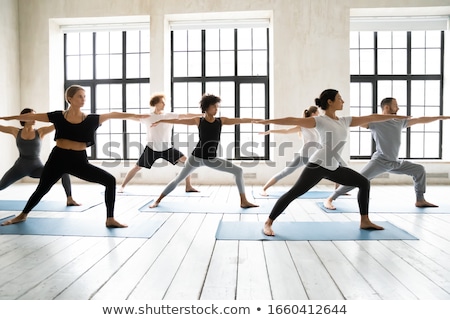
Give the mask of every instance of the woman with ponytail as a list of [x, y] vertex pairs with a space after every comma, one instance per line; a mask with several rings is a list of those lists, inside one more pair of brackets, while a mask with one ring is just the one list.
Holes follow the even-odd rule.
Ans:
[[[296, 153], [294, 158], [287, 166], [287, 167], [275, 175], [264, 185], [262, 191], [259, 193], [263, 196], [268, 196], [267, 189], [269, 188], [285, 177], [291, 174], [299, 168], [307, 164], [310, 156], [320, 147], [320, 139], [319, 134], [315, 128], [303, 128], [300, 126], [296, 126], [288, 129], [268, 130], [261, 134], [267, 135], [271, 133], [289, 134], [294, 133], [298, 133], [303, 143], [301, 148], [298, 153]], [[303, 115], [304, 118], [319, 116], [319, 110], [317, 106], [310, 106], [309, 108], [304, 110]]]
[[315, 99], [316, 105], [324, 110], [324, 114], [316, 117], [300, 118], [291, 117], [259, 121], [258, 123], [265, 124], [293, 125], [305, 128], [316, 128], [319, 133], [322, 147], [312, 155], [297, 181], [291, 189], [278, 199], [265, 223], [263, 233], [269, 236], [275, 235], [272, 226], [274, 221], [287, 207], [291, 202], [312, 188], [324, 178], [342, 185], [359, 187], [358, 200], [361, 220], [360, 229], [369, 229], [382, 230], [382, 227], [371, 222], [368, 215], [370, 186], [370, 181], [357, 172], [347, 167], [341, 166], [342, 161], [340, 154], [347, 139], [349, 127], [356, 126], [372, 122], [379, 122], [391, 119], [405, 119], [405, 116], [375, 114], [357, 117], [347, 116], [337, 116], [336, 111], [342, 110], [344, 102], [338, 91], [333, 89], [327, 89], [322, 92], [319, 98]]

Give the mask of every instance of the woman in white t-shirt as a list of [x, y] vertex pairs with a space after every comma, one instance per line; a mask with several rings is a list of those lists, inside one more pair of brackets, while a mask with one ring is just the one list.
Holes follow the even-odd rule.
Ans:
[[[173, 164], [174, 165], [180, 162], [184, 164], [186, 160], [186, 156], [172, 145], [172, 132], [173, 124], [169, 123], [165, 123], [158, 126], [151, 126], [156, 122], [166, 119], [184, 119], [200, 115], [198, 114], [179, 114], [171, 112], [164, 112], [165, 104], [165, 95], [161, 93], [155, 93], [150, 100], [150, 106], [155, 108], [148, 118], [141, 119], [141, 123], [146, 124], [147, 134], [147, 144], [138, 161], [133, 168], [130, 169], [118, 190], [119, 193], [123, 193], [125, 187], [137, 173], [139, 171], [144, 167], [150, 169], [153, 165], [155, 161], [161, 158]], [[187, 176], [185, 180], [185, 192], [198, 192], [191, 184], [190, 176]]]
[[259, 123], [266, 124], [295, 125], [307, 128], [316, 128], [319, 133], [322, 147], [312, 155], [297, 181], [291, 189], [278, 199], [264, 225], [264, 234], [271, 236], [275, 235], [272, 228], [273, 222], [287, 207], [291, 202], [312, 188], [324, 178], [342, 185], [359, 187], [358, 201], [361, 218], [360, 228], [380, 230], [384, 228], [371, 222], [368, 216], [370, 184], [369, 180], [350, 168], [341, 166], [342, 160], [340, 154], [348, 136], [348, 128], [352, 126], [359, 126], [366, 123], [406, 118], [405, 116], [373, 114], [367, 116], [355, 117], [349, 116], [337, 117], [336, 111], [342, 110], [344, 102], [338, 91], [333, 89], [327, 89], [321, 93], [320, 98], [316, 98], [315, 102], [325, 113], [321, 116], [305, 118], [299, 118], [291, 117], [259, 121]]
[[[320, 139], [319, 134], [315, 128], [303, 128], [299, 126], [296, 126], [288, 129], [270, 130], [261, 133], [266, 135], [272, 133], [279, 133], [283, 134], [298, 133], [302, 140], [302, 147], [295, 155], [294, 159], [281, 171], [275, 175], [264, 185], [262, 191], [259, 193], [263, 196], [268, 196], [267, 191], [269, 188], [285, 177], [291, 174], [299, 168], [307, 164], [310, 156], [320, 147]], [[317, 106], [310, 106], [309, 108], [304, 110], [303, 115], [304, 118], [319, 116], [319, 110]]]

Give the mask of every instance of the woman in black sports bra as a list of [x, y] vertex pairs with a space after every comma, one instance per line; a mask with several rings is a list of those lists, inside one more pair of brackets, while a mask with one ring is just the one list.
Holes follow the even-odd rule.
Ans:
[[116, 190], [116, 180], [114, 176], [102, 169], [90, 164], [87, 159], [86, 148], [95, 144], [95, 132], [102, 123], [111, 119], [138, 119], [150, 116], [144, 115], [116, 112], [101, 114], [93, 114], [85, 115], [81, 110], [85, 102], [85, 91], [81, 86], [73, 85], [65, 91], [65, 97], [69, 106], [68, 110], [36, 114], [32, 113], [16, 116], [4, 117], [0, 119], [9, 120], [52, 122], [55, 127], [55, 137], [56, 145], [53, 149], [44, 167], [38, 187], [32, 195], [21, 213], [13, 219], [6, 221], [1, 225], [8, 225], [25, 221], [29, 212], [61, 177], [65, 172], [84, 180], [101, 184], [105, 186], [105, 202], [107, 210], [106, 226], [111, 228], [128, 227], [114, 219], [114, 207]]

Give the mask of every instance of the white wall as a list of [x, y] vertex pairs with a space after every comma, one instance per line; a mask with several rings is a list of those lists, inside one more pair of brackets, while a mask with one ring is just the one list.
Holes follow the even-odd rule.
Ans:
[[[18, 10], [18, 4], [17, 0], [0, 0], [0, 19], [1, 23], [0, 36], [0, 115], [4, 116], [17, 113], [20, 108], [19, 57], [20, 59], [19, 46], [19, 33]], [[0, 174], [3, 174], [15, 160], [18, 156], [18, 152], [15, 147], [15, 142], [13, 136], [1, 133], [0, 136], [0, 144], [3, 149], [2, 155], [0, 158]], [[0, 121], [0, 125], [7, 126], [19, 126], [19, 121]]]
[[[57, 52], [49, 49], [62, 40], [58, 35], [58, 19], [100, 17], [145, 16], [150, 17], [151, 42], [151, 90], [169, 92], [170, 76], [169, 61], [170, 57], [167, 53], [167, 15], [201, 14], [206, 15], [210, 12], [221, 12], [232, 18], [238, 12], [272, 12], [272, 41], [271, 99], [272, 117], [300, 115], [302, 110], [313, 103], [314, 99], [322, 90], [330, 87], [338, 89], [346, 100], [349, 96], [349, 26], [350, 8], [389, 8], [395, 12], [402, 12], [404, 7], [413, 7], [423, 14], [427, 9], [441, 13], [450, 10], [450, 1], [424, 0], [397, 0], [393, 9], [392, 1], [350, 0], [200, 0], [193, 1], [177, 0], [41, 0], [17, 0], [19, 4], [18, 14], [20, 37], [20, 85], [8, 83], [14, 93], [20, 91], [21, 105], [33, 105], [40, 112], [64, 107], [60, 104], [63, 94], [62, 80], [63, 75], [58, 65]], [[295, 148], [283, 156], [274, 155], [272, 166], [262, 163], [255, 167], [245, 167], [243, 172], [256, 174], [256, 179], [246, 179], [246, 184], [261, 184], [285, 166], [300, 145], [297, 136], [282, 137], [274, 135], [274, 140], [278, 143], [287, 138], [292, 138]], [[136, 178], [133, 183], [165, 183], [179, 172], [179, 167], [165, 166], [165, 168], [141, 171], [143, 178]], [[210, 181], [209, 169], [202, 168], [197, 171], [196, 183], [233, 183], [232, 176], [217, 174], [217, 181]], [[426, 164], [429, 172], [449, 172], [448, 151], [444, 162]], [[122, 163], [112, 168], [104, 167], [119, 179], [134, 164]], [[42, 154], [43, 160], [48, 155], [52, 142], [49, 141]], [[292, 183], [298, 175], [290, 175], [282, 183]], [[17, 59], [18, 53], [5, 45], [9, 51], [9, 56]], [[411, 181], [407, 178], [398, 176], [390, 182]], [[362, 164], [358, 162], [349, 162], [357, 170]], [[21, 107], [6, 111], [17, 113]], [[9, 0], [9, 7], [14, 7], [15, 1]], [[2, 7], [0, 15], [7, 16]], [[16, 30], [13, 37], [19, 37]], [[15, 13], [12, 8], [9, 13]]]

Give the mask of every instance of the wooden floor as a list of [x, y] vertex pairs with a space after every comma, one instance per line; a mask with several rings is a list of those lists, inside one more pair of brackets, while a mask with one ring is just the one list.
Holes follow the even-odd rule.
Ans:
[[[268, 214], [228, 214], [140, 213], [138, 209], [150, 200], [150, 196], [117, 196], [115, 213], [118, 220], [127, 223], [140, 214], [154, 215], [165, 222], [150, 239], [136, 238], [12, 235], [0, 235], [0, 299], [76, 299], [134, 299], [237, 300], [244, 299], [273, 300], [286, 299], [355, 300], [359, 299], [402, 300], [450, 299], [450, 214], [371, 214], [373, 221], [388, 221], [416, 236], [420, 240], [392, 241], [217, 241], [214, 236], [220, 220], [264, 221]], [[316, 200], [303, 199], [294, 201], [277, 221], [359, 221], [359, 214], [325, 214], [315, 204]], [[199, 185], [200, 191], [211, 193], [209, 197], [167, 197], [164, 201], [191, 201], [212, 203], [234, 203], [238, 206], [238, 194], [236, 186], [215, 186]], [[371, 201], [404, 201], [414, 206], [413, 186], [388, 186], [372, 185]], [[81, 213], [33, 212], [28, 217], [92, 216], [92, 223], [104, 223], [105, 211], [103, 204]], [[0, 192], [0, 199], [27, 199], [36, 185], [20, 183]], [[73, 193], [76, 200], [82, 202], [102, 193], [102, 187], [94, 184], [73, 184]], [[450, 201], [450, 186], [428, 186], [427, 200], [438, 204]], [[131, 185], [128, 190], [158, 194], [163, 186]], [[57, 184], [44, 199], [64, 199], [63, 188]], [[252, 200], [252, 189], [259, 190], [260, 186], [247, 186], [248, 197]], [[0, 218], [18, 213], [0, 211]], [[280, 190], [287, 186], [275, 185], [272, 190]], [[318, 189], [330, 189], [327, 185], [318, 185]], [[177, 190], [183, 191], [181, 184]]]

